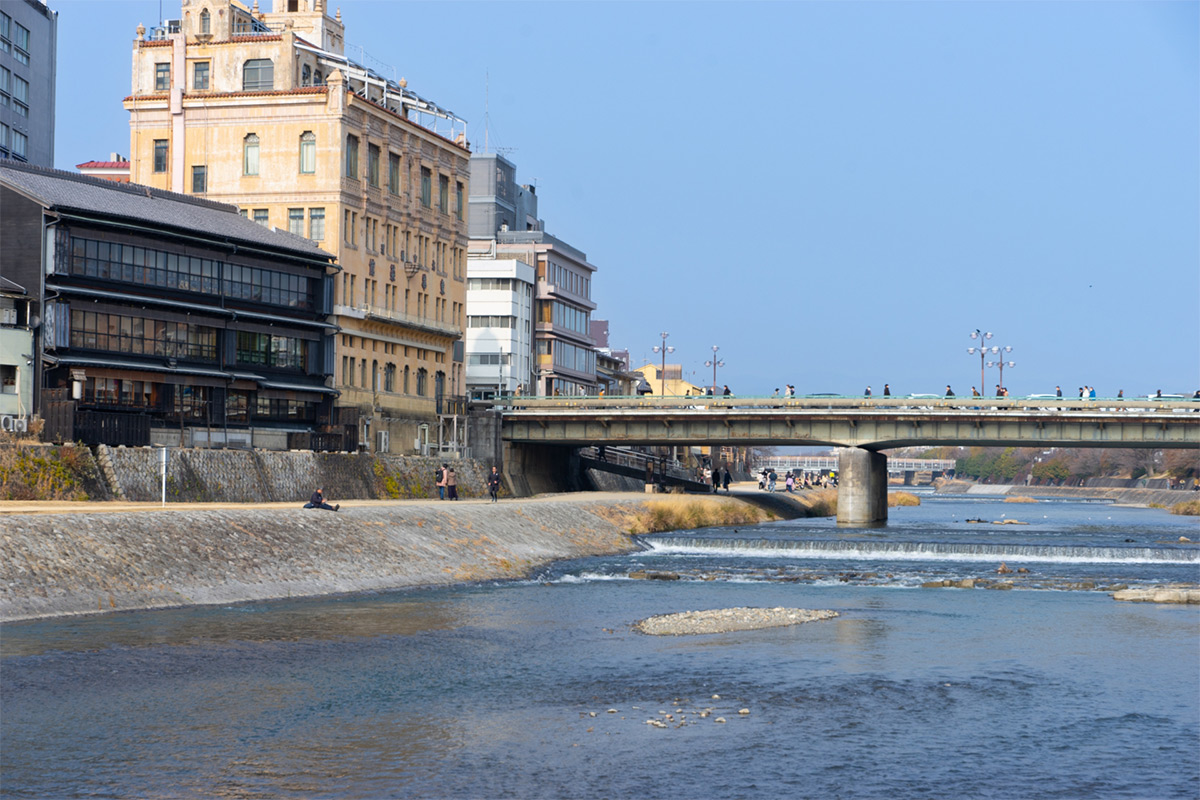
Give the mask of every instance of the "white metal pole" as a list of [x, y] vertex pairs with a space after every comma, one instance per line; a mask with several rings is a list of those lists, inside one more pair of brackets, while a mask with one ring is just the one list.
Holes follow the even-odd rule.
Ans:
[[161, 450], [161, 456], [160, 460], [161, 468], [161, 492], [162, 504], [165, 508], [166, 502], [166, 485], [167, 463], [167, 448], [164, 446]]

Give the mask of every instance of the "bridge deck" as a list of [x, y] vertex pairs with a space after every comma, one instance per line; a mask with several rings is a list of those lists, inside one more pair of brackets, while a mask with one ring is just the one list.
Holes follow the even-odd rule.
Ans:
[[665, 396], [586, 398], [508, 398], [499, 404], [503, 417], [503, 438], [509, 441], [572, 445], [611, 442], [646, 444], [834, 445], [878, 450], [912, 445], [1057, 446], [1186, 448], [1200, 445], [1200, 400], [1160, 400], [907, 397], [867, 398], [832, 397], [806, 398], [669, 397]]

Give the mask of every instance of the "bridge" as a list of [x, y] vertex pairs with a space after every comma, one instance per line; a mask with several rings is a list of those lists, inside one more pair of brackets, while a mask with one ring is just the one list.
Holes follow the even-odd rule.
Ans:
[[599, 444], [687, 446], [695, 445], [772, 446], [818, 445], [839, 447], [839, 525], [874, 525], [886, 522], [887, 457], [879, 451], [910, 446], [974, 446], [1200, 448], [1200, 400], [1040, 398], [843, 397], [829, 396], [752, 398], [643, 396], [639, 397], [504, 397], [497, 400], [505, 464], [522, 462], [535, 469], [534, 459], [521, 457], [555, 447], [580, 447]]
[[[755, 472], [765, 469], [772, 469], [778, 472], [798, 471], [807, 472], [838, 472], [840, 467], [840, 458], [836, 455], [792, 456], [782, 455], [772, 455], [757, 459], [752, 467]], [[890, 476], [921, 472], [942, 473], [953, 471], [956, 466], [956, 461], [951, 459], [925, 459], [898, 457], [888, 457], [887, 462], [887, 470]]]

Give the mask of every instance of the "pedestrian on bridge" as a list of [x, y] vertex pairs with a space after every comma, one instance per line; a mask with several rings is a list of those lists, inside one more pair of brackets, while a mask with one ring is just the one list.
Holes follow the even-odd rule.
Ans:
[[863, 396], [868, 398], [872, 396], [872, 391], [870, 386], [868, 385], [865, 390], [864, 394], [865, 395]]
[[891, 397], [890, 385], [885, 383], [883, 392], [883, 396], [887, 397]]
[[946, 390], [945, 397], [950, 398], [956, 397], [950, 385], [946, 385]]

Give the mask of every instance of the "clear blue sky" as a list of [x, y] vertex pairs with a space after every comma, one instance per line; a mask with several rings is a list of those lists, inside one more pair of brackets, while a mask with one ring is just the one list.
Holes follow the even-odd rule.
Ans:
[[[600, 318], [610, 319], [613, 346], [629, 348], [635, 361], [658, 360], [649, 350], [666, 330], [688, 377], [703, 385], [713, 378], [703, 364], [715, 343], [726, 363], [717, 378], [741, 394], [766, 394], [791, 382], [800, 393], [881, 391], [887, 381], [895, 393], [940, 392], [948, 382], [962, 395], [979, 382], [979, 359], [967, 354], [969, 332], [980, 327], [1014, 349], [1004, 380], [1015, 395], [1094, 385], [1101, 396], [1200, 389], [1200, 5], [1195, 2], [523, 2], [343, 2], [348, 43], [395, 67], [412, 89], [467, 119], [473, 148], [483, 151], [485, 85], [490, 82], [490, 142], [516, 163], [520, 182], [536, 182], [546, 230], [585, 251], [599, 270], [593, 285]], [[59, 168], [129, 150], [128, 119], [120, 100], [130, 91], [130, 46], [138, 22], [156, 23], [160, 2], [50, 0], [60, 13], [56, 156]], [[179, 16], [179, 0], [162, 0], [163, 17]]]

